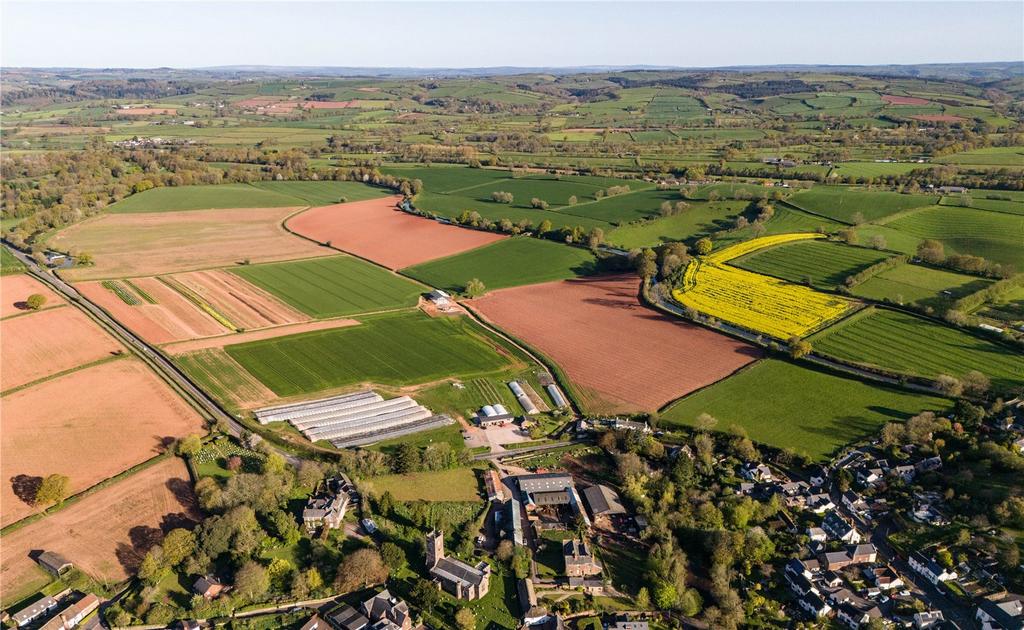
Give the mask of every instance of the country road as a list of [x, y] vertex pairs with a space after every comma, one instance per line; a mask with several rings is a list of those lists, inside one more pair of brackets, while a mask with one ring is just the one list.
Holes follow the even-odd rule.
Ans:
[[[223, 408], [205, 392], [191, 381], [175, 364], [112, 317], [107, 312], [84, 297], [73, 287], [54, 274], [42, 269], [32, 258], [13, 248], [7, 247], [9, 251], [28, 268], [28, 273], [55, 291], [104, 326], [121, 342], [133, 351], [170, 383], [190, 402], [214, 421], [221, 421], [225, 423], [230, 434], [237, 437], [249, 430]], [[299, 465], [302, 459], [269, 443], [266, 444], [281, 455], [293, 466]]]

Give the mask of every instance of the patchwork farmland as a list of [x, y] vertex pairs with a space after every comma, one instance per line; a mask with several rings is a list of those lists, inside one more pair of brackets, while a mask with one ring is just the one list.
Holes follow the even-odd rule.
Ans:
[[328, 243], [335, 248], [372, 261], [392, 269], [398, 269], [482, 246], [502, 239], [500, 235], [461, 229], [404, 213], [395, 207], [400, 198], [394, 196], [384, 198], [315, 208], [301, 213], [288, 221], [288, 229], [317, 242]]
[[673, 399], [723, 378], [759, 356], [759, 350], [720, 335], [659, 314], [640, 305], [637, 296], [639, 289], [636, 277], [608, 276], [555, 282], [497, 291], [470, 302], [471, 307], [499, 327], [542, 353], [562, 369], [575, 386], [578, 399], [589, 413], [607, 413], [655, 410]]
[[798, 192], [790, 197], [789, 201], [801, 209], [845, 223], [852, 224], [856, 222], [856, 215], [860, 215], [861, 221], [877, 221], [903, 211], [938, 204], [937, 196], [906, 194], [883, 191], [874, 191], [843, 187], [817, 186], [809, 190]]
[[812, 241], [800, 241], [760, 250], [730, 261], [730, 265], [749, 271], [778, 278], [794, 283], [807, 283], [827, 289], [832, 289], [842, 284], [846, 278], [888, 258], [889, 254], [865, 248], [859, 248], [838, 243], [816, 240]]

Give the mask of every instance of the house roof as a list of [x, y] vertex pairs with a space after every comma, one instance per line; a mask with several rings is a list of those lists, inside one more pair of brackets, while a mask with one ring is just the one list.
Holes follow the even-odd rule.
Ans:
[[573, 486], [573, 481], [571, 476], [565, 473], [542, 473], [538, 474], [518, 476], [518, 483], [521, 491], [528, 493], [561, 491]]
[[362, 630], [369, 627], [369, 619], [351, 606], [347, 605], [330, 613], [325, 617], [331, 626], [345, 630]]
[[584, 496], [594, 515], [625, 514], [627, 511], [622, 503], [618, 494], [612, 489], [607, 486], [599, 484], [585, 488], [583, 491]]
[[482, 583], [485, 575], [483, 571], [464, 562], [453, 558], [446, 557], [438, 560], [436, 565], [431, 570], [431, 574], [441, 578], [468, 586], [476, 586]]

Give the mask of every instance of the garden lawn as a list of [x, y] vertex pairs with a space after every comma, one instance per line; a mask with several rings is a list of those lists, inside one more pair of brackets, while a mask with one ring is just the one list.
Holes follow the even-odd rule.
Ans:
[[930, 307], [939, 311], [948, 307], [956, 300], [982, 289], [991, 284], [991, 280], [919, 265], [903, 264], [875, 275], [851, 290], [854, 295], [878, 301], [889, 301], [899, 304], [913, 304], [920, 307]]
[[978, 337], [958, 329], [902, 312], [885, 309], [867, 309], [815, 336], [812, 341], [816, 351], [845, 360], [877, 367], [894, 372], [931, 378], [944, 374], [960, 377], [972, 370], [980, 371], [991, 379], [994, 389], [1002, 391], [1024, 384], [1024, 355], [1000, 344]]
[[759, 251], [730, 262], [735, 266], [754, 272], [776, 277], [792, 282], [805, 282], [808, 278], [814, 286], [829, 288], [842, 284], [847, 277], [891, 256], [883, 252], [826, 241], [807, 241], [787, 244]]
[[143, 213], [188, 210], [240, 208], [284, 207], [309, 205], [302, 200], [281, 192], [262, 189], [250, 184], [230, 184], [165, 187], [156, 188], [132, 195], [110, 206], [108, 211], [114, 213]]
[[588, 250], [540, 239], [521, 237], [507, 239], [470, 251], [403, 269], [401, 273], [412, 277], [426, 284], [453, 292], [462, 292], [469, 280], [476, 278], [482, 281], [487, 290], [573, 278], [593, 273], [596, 263], [595, 256]]
[[371, 492], [378, 497], [385, 492], [390, 492], [394, 499], [400, 501], [416, 501], [420, 500], [444, 502], [475, 502], [481, 500], [478, 481], [474, 470], [469, 468], [455, 468], [447, 470], [390, 475], [360, 479], [360, 486], [364, 493]]
[[996, 262], [1013, 265], [1018, 269], [1024, 268], [1024, 215], [1018, 215], [967, 208], [947, 206], [935, 206], [899, 218], [886, 226], [922, 239], [937, 239], [945, 245], [946, 253], [954, 253], [977, 255]]
[[707, 413], [718, 419], [717, 430], [727, 431], [734, 426], [742, 427], [752, 440], [774, 447], [790, 449], [822, 461], [842, 446], [872, 434], [888, 421], [906, 419], [925, 410], [942, 410], [950, 404], [945, 399], [875, 385], [780, 360], [769, 359], [760, 362], [723, 381], [690, 395], [661, 413], [662, 426], [678, 425], [695, 426], [698, 415]]
[[411, 306], [416, 304], [422, 288], [410, 281], [384, 269], [348, 255], [281, 263], [237, 267], [229, 270], [258, 286], [306, 314], [319, 318], [334, 317]]
[[227, 346], [224, 351], [276, 394], [283, 397], [364, 383], [377, 383], [401, 386], [422, 383], [449, 377], [467, 377], [487, 374], [508, 367], [508, 361], [495, 347], [495, 343], [467, 318], [431, 318], [420, 312], [414, 311], [367, 318], [358, 326], [305, 333]]
[[842, 186], [817, 186], [809, 190], [799, 192], [789, 197], [789, 202], [805, 210], [846, 223], [854, 223], [854, 215], [859, 212], [867, 222], [874, 221], [905, 210], [931, 205], [939, 201], [935, 196], [904, 194], [886, 191], [873, 191]]

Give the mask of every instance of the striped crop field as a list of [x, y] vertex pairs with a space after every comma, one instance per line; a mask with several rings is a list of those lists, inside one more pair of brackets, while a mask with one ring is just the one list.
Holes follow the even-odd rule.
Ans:
[[288, 262], [237, 267], [229, 270], [308, 315], [319, 318], [333, 317], [412, 306], [416, 305], [419, 295], [424, 289], [412, 282], [380, 267], [351, 256], [336, 256]]
[[816, 186], [812, 189], [798, 192], [791, 196], [789, 201], [801, 209], [847, 223], [854, 223], [855, 215], [860, 214], [865, 221], [875, 221], [905, 210], [936, 204], [939, 197], [928, 195], [916, 195], [885, 191], [874, 191], [844, 186]]
[[400, 386], [423, 383], [450, 377], [468, 378], [490, 374], [508, 367], [512, 350], [499, 345], [468, 318], [431, 318], [417, 310], [365, 318], [360, 325], [298, 334], [226, 346], [225, 352], [278, 396], [288, 396], [365, 383], [371, 383]]
[[972, 370], [977, 370], [990, 378], [994, 389], [1003, 390], [1024, 385], [1024, 355], [1007, 347], [957, 329], [906, 313], [885, 309], [868, 309], [815, 336], [812, 341], [816, 351], [841, 359], [902, 374], [933, 378], [943, 374], [959, 377]]
[[829, 288], [842, 284], [847, 277], [888, 258], [889, 254], [869, 249], [850, 246], [840, 243], [815, 240], [797, 242], [755, 252], [740, 259], [734, 260], [732, 264], [745, 270], [772, 276], [792, 282], [802, 283], [809, 279], [813, 285]]
[[806, 335], [845, 315], [855, 302], [771, 277], [739, 269], [725, 263], [739, 257], [770, 246], [821, 237], [817, 234], [786, 234], [761, 238], [737, 244], [702, 258], [694, 258], [685, 270], [682, 286], [672, 293], [676, 300], [683, 305], [735, 325], [780, 339]]
[[922, 239], [937, 239], [945, 245], [948, 254], [953, 252], [981, 256], [995, 262], [1014, 265], [1018, 269], [1024, 268], [1024, 216], [978, 209], [949, 206], [933, 206], [897, 219], [887, 226]]

